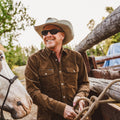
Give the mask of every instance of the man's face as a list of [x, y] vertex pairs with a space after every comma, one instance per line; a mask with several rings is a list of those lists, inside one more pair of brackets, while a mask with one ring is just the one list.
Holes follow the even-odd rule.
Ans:
[[64, 32], [60, 32], [62, 31], [61, 28], [58, 27], [54, 25], [48, 25], [44, 27], [43, 31], [48, 30], [54, 30], [52, 29], [58, 30], [58, 32], [54, 34], [54, 31], [53, 33], [49, 31], [48, 32], [45, 36], [44, 34], [43, 37], [44, 43], [46, 47], [52, 50], [56, 48], [57, 47], [62, 47], [62, 43], [65, 35]]

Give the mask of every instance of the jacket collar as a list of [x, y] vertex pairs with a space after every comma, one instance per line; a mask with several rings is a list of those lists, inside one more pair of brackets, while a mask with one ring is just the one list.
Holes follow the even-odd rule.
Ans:
[[[49, 49], [50, 48], [45, 48], [45, 51], [48, 56], [49, 56], [55, 52]], [[62, 47], [61, 49], [61, 53], [67, 55], [67, 53], [66, 49]]]

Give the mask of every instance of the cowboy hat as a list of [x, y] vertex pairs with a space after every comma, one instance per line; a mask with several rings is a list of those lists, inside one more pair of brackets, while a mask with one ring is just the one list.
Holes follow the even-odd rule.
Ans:
[[73, 39], [74, 36], [72, 24], [68, 21], [66, 20], [58, 20], [55, 18], [48, 18], [46, 21], [46, 23], [38, 26], [34, 26], [35, 29], [38, 34], [42, 37], [42, 34], [41, 33], [43, 29], [45, 26], [50, 24], [55, 25], [61, 28], [62, 28], [62, 29], [65, 33], [65, 37], [63, 41], [63, 45], [67, 44], [69, 42]]

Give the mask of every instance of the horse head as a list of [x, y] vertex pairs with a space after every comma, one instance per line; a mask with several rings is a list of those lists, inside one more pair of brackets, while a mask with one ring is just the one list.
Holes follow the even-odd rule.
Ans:
[[[32, 100], [28, 93], [27, 92], [25, 88], [22, 84], [19, 79], [16, 79], [12, 85], [11, 83], [11, 85], [8, 96], [5, 102], [3, 109], [4, 110], [12, 114], [10, 115], [15, 119], [23, 118], [24, 117], [30, 113], [32, 104]], [[4, 51], [0, 51], [0, 75], [2, 75], [6, 77], [7, 78], [11, 79], [15, 76], [11, 70], [6, 62], [4, 53], [2, 52]], [[4, 78], [0, 76], [0, 106], [2, 106], [4, 99], [6, 95], [7, 91], [8, 88], [10, 83], [9, 82], [9, 81]]]

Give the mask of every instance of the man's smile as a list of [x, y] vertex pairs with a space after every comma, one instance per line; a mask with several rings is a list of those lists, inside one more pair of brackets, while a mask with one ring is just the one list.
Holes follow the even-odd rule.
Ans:
[[46, 42], [50, 42], [55, 40], [46, 40]]

